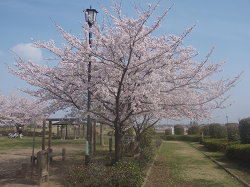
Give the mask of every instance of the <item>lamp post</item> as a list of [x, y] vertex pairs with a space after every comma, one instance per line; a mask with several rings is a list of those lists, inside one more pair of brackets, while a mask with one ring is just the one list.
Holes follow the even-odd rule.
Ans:
[[[87, 118], [87, 137], [86, 146], [85, 161], [85, 165], [88, 165], [90, 162], [90, 156], [92, 153], [92, 126], [90, 116], [88, 113]], [[96, 16], [98, 12], [96, 10], [91, 8], [91, 5], [90, 8], [91, 9], [87, 9], [83, 12], [85, 12], [85, 21], [88, 23], [90, 29], [91, 27], [92, 28], [93, 23], [96, 21]], [[91, 94], [88, 86], [88, 98], [87, 109], [89, 113], [91, 103]], [[91, 78], [91, 61], [89, 61], [88, 70], [88, 83], [90, 82]], [[89, 43], [91, 49], [91, 44], [92, 34], [91, 29], [89, 31]], [[90, 58], [90, 55], [89, 56]]]
[[227, 120], [227, 124], [228, 122], [228, 116], [226, 116]]

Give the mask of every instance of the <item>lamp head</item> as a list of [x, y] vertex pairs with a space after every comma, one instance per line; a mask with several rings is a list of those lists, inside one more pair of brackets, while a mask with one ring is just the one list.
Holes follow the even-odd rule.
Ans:
[[91, 24], [92, 25], [96, 20], [96, 16], [98, 12], [94, 9], [93, 10], [90, 5], [90, 8], [91, 9], [87, 9], [83, 12], [85, 12], [85, 21], [88, 22], [89, 26]]

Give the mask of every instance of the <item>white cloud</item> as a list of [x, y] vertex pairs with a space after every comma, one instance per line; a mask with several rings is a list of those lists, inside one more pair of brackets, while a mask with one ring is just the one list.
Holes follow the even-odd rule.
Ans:
[[36, 63], [41, 63], [39, 62], [43, 59], [42, 54], [42, 50], [38, 48], [32, 47], [32, 44], [30, 43], [25, 44], [21, 43], [22, 44], [19, 44], [13, 47], [12, 50], [14, 50], [14, 52], [24, 60], [30, 60]]
[[1, 50], [0, 52], [0, 56], [3, 56], [4, 54]]

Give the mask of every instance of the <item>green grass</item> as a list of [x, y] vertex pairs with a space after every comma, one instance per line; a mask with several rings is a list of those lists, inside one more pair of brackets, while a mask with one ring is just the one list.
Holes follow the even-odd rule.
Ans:
[[192, 146], [191, 146], [189, 142], [171, 141], [163, 141], [163, 145], [161, 150], [158, 156], [152, 169], [147, 182], [145, 186], [209, 186], [213, 187], [224, 186], [226, 187], [235, 186], [239, 187], [244, 185], [239, 182], [221, 168], [216, 164], [199, 151]]
[[[22, 139], [1, 139], [0, 142], [0, 148], [3, 150], [7, 148], [7, 149], [12, 148], [29, 148], [33, 147], [33, 138], [31, 137], [26, 137]], [[71, 140], [73, 139], [66, 140], [68, 139], [61, 141], [63, 140], [57, 139], [52, 139], [51, 144], [52, 146], [66, 144], [76, 144], [74, 145], [80, 144], [78, 145], [85, 143], [86, 141], [85, 139], [77, 140]], [[35, 140], [35, 148], [41, 148], [42, 146], [42, 138], [40, 137], [36, 137]], [[45, 140], [45, 145], [48, 145], [48, 139]]]
[[248, 183], [250, 183], [250, 166], [243, 162], [238, 161], [229, 159], [230, 158], [225, 157], [222, 153], [218, 152], [209, 151], [206, 147], [199, 143], [194, 143], [190, 144], [193, 145], [203, 152], [205, 153], [212, 158], [218, 162], [230, 171], [241, 178], [242, 179]]

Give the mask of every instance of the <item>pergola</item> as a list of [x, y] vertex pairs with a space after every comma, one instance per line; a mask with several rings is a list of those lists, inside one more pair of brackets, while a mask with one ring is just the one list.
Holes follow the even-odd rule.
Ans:
[[[43, 121], [43, 128], [42, 145], [42, 150], [45, 150], [45, 137], [46, 123], [48, 120], [49, 124], [49, 136], [48, 149], [52, 150], [51, 149], [52, 129], [52, 125], [57, 125], [58, 125], [57, 131], [59, 131], [59, 125], [62, 125], [61, 126], [66, 125], [66, 138], [67, 136], [67, 126], [70, 125], [83, 125], [83, 134], [84, 132], [84, 124], [81, 122], [86, 121], [86, 119], [72, 118], [48, 118]], [[104, 146], [103, 135], [103, 126], [101, 122], [100, 124], [100, 145]], [[93, 149], [95, 153], [96, 136], [96, 133], [93, 133], [93, 137], [94, 143], [93, 141], [94, 146]], [[94, 126], [93, 132], [96, 132], [96, 125], [97, 121], [94, 119], [91, 120], [95, 122], [94, 123], [93, 128]], [[92, 134], [91, 132], [90, 138], [92, 141]], [[62, 136], [62, 129], [61, 130], [61, 138]], [[52, 124], [52, 122], [56, 122], [54, 123]], [[92, 131], [92, 129], [90, 130]]]
[[46, 126], [46, 122], [49, 121], [49, 137], [48, 148], [51, 149], [52, 130], [52, 126], [52, 122], [57, 122], [53, 124], [57, 125], [61, 125], [62, 128], [62, 125], [66, 125], [66, 132], [67, 130], [67, 126], [70, 125], [77, 125], [77, 122], [79, 122], [79, 118], [48, 118], [43, 121], [43, 131], [42, 146], [42, 150], [45, 150], [45, 134]]

